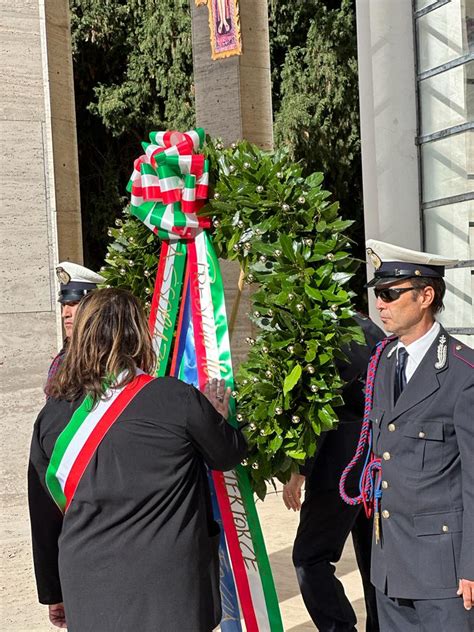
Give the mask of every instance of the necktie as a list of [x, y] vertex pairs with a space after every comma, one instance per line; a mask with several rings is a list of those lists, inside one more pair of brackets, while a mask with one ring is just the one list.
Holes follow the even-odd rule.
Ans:
[[397, 361], [395, 381], [394, 398], [395, 404], [407, 383], [405, 370], [408, 357], [408, 353], [404, 347], [400, 347], [398, 351], [398, 357]]

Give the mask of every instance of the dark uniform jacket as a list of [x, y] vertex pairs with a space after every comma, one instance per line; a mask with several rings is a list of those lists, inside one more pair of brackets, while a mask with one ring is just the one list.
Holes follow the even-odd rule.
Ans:
[[205, 464], [214, 469], [227, 470], [239, 463], [246, 451], [246, 443], [240, 431], [232, 428], [197, 390], [173, 378], [161, 378], [152, 381], [143, 388], [122, 413], [101, 442], [86, 469], [64, 518], [45, 488], [45, 473], [56, 439], [81, 401], [71, 403], [50, 398], [37, 419], [32, 440], [29, 474], [29, 497], [35, 569], [39, 598], [42, 603], [64, 602], [69, 632], [184, 632], [210, 632], [220, 621], [219, 565], [218, 556], [219, 527], [213, 520]]
[[376, 375], [373, 408], [370, 416], [373, 429], [375, 454], [382, 459], [381, 541], [372, 545], [372, 581], [377, 588], [391, 597], [413, 599], [441, 599], [456, 596], [459, 577], [474, 581], [474, 352], [441, 329], [439, 335], [427, 352], [395, 404], [394, 391], [397, 340], [389, 344], [383, 352]]

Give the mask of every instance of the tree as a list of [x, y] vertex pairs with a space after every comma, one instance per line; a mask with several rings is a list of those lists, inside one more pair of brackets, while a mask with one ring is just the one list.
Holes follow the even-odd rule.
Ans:
[[194, 119], [192, 80], [191, 32], [188, 0], [70, 0], [79, 154], [80, 177], [85, 259], [91, 267], [99, 267], [103, 260], [107, 238], [107, 228], [121, 212], [126, 203], [125, 189], [138, 141], [151, 129], [161, 129], [170, 127], [186, 129], [192, 126]]

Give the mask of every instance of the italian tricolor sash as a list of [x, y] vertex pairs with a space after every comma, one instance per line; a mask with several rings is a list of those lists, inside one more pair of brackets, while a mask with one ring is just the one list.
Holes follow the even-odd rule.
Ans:
[[92, 396], [88, 395], [77, 409], [56, 441], [46, 473], [46, 484], [55, 502], [63, 513], [68, 509], [81, 478], [87, 466], [105, 435], [135, 396], [154, 378], [141, 372], [133, 381], [122, 388], [108, 390], [105, 398], [100, 400], [95, 405]]
[[[143, 143], [145, 153], [136, 160], [128, 188], [131, 194], [131, 213], [137, 217], [161, 239], [161, 249], [150, 313], [149, 323], [157, 359], [156, 376], [172, 375], [203, 390], [207, 381], [214, 378], [223, 378], [227, 386], [233, 388], [233, 373], [223, 285], [218, 259], [206, 229], [210, 228], [210, 219], [199, 212], [207, 200], [209, 179], [209, 164], [202, 154], [195, 153], [203, 146], [204, 130], [198, 129], [183, 134], [178, 132], [151, 132], [150, 143]], [[247, 471], [242, 464], [230, 472], [209, 471], [209, 479], [214, 518], [222, 527], [219, 555], [222, 604], [221, 632], [242, 632], [244, 622], [247, 632], [283, 632], [283, 627], [275, 587]], [[235, 402], [231, 400], [228, 422], [236, 427]]]

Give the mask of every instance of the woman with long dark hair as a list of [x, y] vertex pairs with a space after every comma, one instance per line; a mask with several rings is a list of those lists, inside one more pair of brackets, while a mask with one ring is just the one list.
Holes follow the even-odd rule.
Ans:
[[213, 521], [206, 468], [229, 470], [241, 461], [247, 448], [242, 433], [225, 422], [230, 395], [223, 382], [215, 380], [206, 386], [206, 397], [194, 388], [174, 378], [151, 378], [156, 361], [144, 313], [137, 299], [125, 290], [103, 289], [84, 297], [76, 314], [75, 325], [64, 361], [49, 386], [50, 397], [34, 425], [29, 471], [29, 500], [36, 580], [40, 602], [48, 605], [51, 622], [72, 632], [210, 632], [220, 621], [219, 571], [218, 556], [219, 526]]

